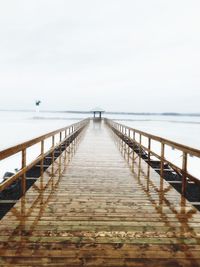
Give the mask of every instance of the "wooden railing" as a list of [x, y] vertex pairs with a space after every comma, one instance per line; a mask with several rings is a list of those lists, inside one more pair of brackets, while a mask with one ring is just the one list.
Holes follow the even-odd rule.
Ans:
[[[61, 146], [62, 144], [76, 133], [80, 132], [88, 123], [90, 119], [86, 119], [79, 122], [63, 128], [50, 132], [46, 134], [17, 145], [6, 149], [1, 151], [0, 152], [0, 160], [8, 159], [10, 157], [18, 153], [22, 154], [21, 155], [21, 169], [18, 171], [12, 176], [4, 181], [0, 184], [0, 192], [7, 188], [8, 187], [13, 183], [20, 178], [21, 178], [22, 182], [22, 194], [24, 194], [26, 189], [26, 172], [29, 170], [39, 162], [43, 161], [45, 157], [51, 153], [53, 154], [55, 150]], [[27, 162], [27, 149], [35, 145], [39, 145], [40, 147], [40, 155], [30, 163], [28, 165]], [[50, 138], [51, 138], [51, 145], [50, 149], [47, 150], [49, 151], [44, 151], [44, 147], [45, 141]], [[58, 134], [59, 140], [57, 144], [55, 142], [55, 138]]]
[[[200, 150], [187, 146], [166, 139], [132, 128], [109, 119], [105, 119], [106, 124], [112, 129], [116, 131], [123, 136], [129, 139], [129, 141], [133, 143], [133, 145], [137, 145], [140, 149], [146, 152], [148, 157], [147, 161], [150, 161], [152, 155], [156, 158], [161, 162], [160, 169], [161, 176], [163, 176], [164, 168], [164, 164], [168, 164], [172, 169], [182, 177], [182, 194], [185, 194], [186, 190], [187, 181], [189, 180], [196, 183], [200, 185], [200, 180], [188, 171], [188, 156], [200, 158]], [[166, 156], [165, 150], [166, 146], [171, 147], [174, 151], [175, 149], [181, 154], [182, 160], [182, 166], [179, 166]], [[154, 140], [160, 144], [160, 153], [156, 153], [156, 152], [152, 150], [152, 143]], [[147, 145], [145, 145], [141, 142], [143, 137], [147, 138]], [[136, 141], [136, 133], [138, 137]]]

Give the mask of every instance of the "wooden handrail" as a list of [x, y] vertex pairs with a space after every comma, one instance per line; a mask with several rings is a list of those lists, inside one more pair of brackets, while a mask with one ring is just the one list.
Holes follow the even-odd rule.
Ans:
[[130, 129], [130, 130], [135, 132], [136, 133], [151, 139], [152, 140], [160, 142], [177, 149], [180, 150], [180, 149], [185, 152], [192, 155], [200, 158], [200, 150], [198, 149], [187, 146], [180, 143], [178, 143], [168, 139], [160, 137], [160, 136], [153, 135], [149, 133], [143, 131], [130, 127], [123, 124], [120, 124], [111, 120], [106, 118], [105, 120], [111, 122], [111, 121], [116, 124], [126, 128], [126, 129]]
[[54, 136], [59, 133], [69, 130], [70, 133], [72, 128], [76, 129], [76, 127], [78, 127], [82, 124], [88, 121], [88, 119], [85, 119], [81, 121], [63, 128], [61, 128], [59, 129], [48, 133], [35, 138], [22, 143], [16, 145], [0, 151], [0, 160], [2, 160], [17, 153], [34, 145], [50, 137]]
[[[161, 137], [144, 132], [116, 122], [112, 120], [106, 118], [105, 121], [108, 125], [109, 126], [124, 136], [126, 136], [132, 142], [137, 145], [142, 149], [147, 152], [148, 156], [148, 161], [150, 161], [150, 157], [151, 155], [155, 157], [161, 161], [161, 175], [163, 174], [164, 164], [165, 163], [166, 163], [174, 170], [180, 174], [181, 174], [182, 178], [182, 193], [185, 194], [186, 189], [187, 179], [189, 179], [194, 182], [200, 184], [200, 180], [196, 177], [189, 173], [187, 168], [188, 166], [188, 155], [200, 158], [200, 150], [187, 146], [178, 143]], [[165, 145], [176, 149], [182, 153], [182, 166], [180, 167], [176, 165], [176, 164], [165, 157]], [[152, 145], [152, 141], [156, 141], [160, 143], [161, 147], [160, 155], [159, 155], [154, 151], [153, 151], [151, 147]], [[141, 137], [146, 137], [148, 140], [148, 147], [144, 146], [141, 142]], [[138, 142], [135, 137], [135, 134], [139, 134], [139, 137], [140, 141]], [[132, 138], [130, 133], [130, 132], [132, 132]]]
[[[0, 184], [0, 192], [7, 188], [9, 186], [14, 182], [21, 177], [22, 179], [22, 191], [23, 195], [25, 193], [26, 185], [26, 172], [29, 170], [39, 162], [43, 160], [48, 154], [53, 153], [55, 149], [59, 148], [63, 143], [77, 132], [81, 130], [88, 124], [89, 120], [90, 119], [84, 119], [84, 120], [68, 126], [48, 133], [20, 144], [10, 147], [1, 151], [0, 152], [0, 160], [2, 160], [21, 152], [21, 169], [15, 174], [4, 181]], [[40, 151], [41, 151], [40, 155], [31, 162], [32, 163], [27, 164], [26, 159], [26, 155], [27, 149], [36, 144], [40, 144]], [[48, 139], [48, 138], [52, 138], [52, 146], [48, 151], [44, 152], [44, 141]], [[58, 133], [59, 135], [59, 143], [55, 145], [55, 137]]]

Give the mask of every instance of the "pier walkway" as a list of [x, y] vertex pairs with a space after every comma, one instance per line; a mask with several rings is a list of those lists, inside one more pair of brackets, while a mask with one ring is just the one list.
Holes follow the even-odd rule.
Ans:
[[200, 212], [182, 197], [169, 183], [164, 180], [144, 161], [137, 156], [134, 161], [129, 161], [129, 155], [122, 150], [121, 143], [111, 130], [102, 122], [91, 121], [83, 133], [80, 140], [74, 144], [70, 151], [64, 152], [44, 173], [3, 218], [0, 222], [0, 266], [106, 266], [150, 266], [154, 267], [165, 266], [200, 266]]

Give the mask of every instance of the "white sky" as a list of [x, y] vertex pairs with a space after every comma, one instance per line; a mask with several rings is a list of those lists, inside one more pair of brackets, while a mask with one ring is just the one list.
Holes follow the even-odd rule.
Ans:
[[42, 109], [75, 110], [87, 110], [99, 105], [108, 111], [159, 112], [173, 111], [178, 112], [200, 112], [199, 102], [200, 98], [200, 0], [194, 0], [39, 0], [1, 0], [0, 5], [0, 108], [33, 108], [35, 99], [42, 99]]

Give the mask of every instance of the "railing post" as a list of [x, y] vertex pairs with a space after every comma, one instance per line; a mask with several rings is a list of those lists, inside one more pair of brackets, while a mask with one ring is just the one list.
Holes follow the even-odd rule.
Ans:
[[165, 145], [162, 141], [161, 146], [161, 159], [160, 174], [162, 178], [164, 174], [164, 164], [165, 150]]
[[[60, 133], [60, 140], [62, 143], [64, 133], [65, 131], [65, 136], [67, 140], [68, 130], [71, 134], [71, 130], [76, 131], [80, 129], [80, 126], [85, 126], [89, 121], [85, 119], [84, 121], [72, 125], [67, 127], [56, 130], [27, 141], [23, 143], [4, 150], [0, 151], [0, 156], [1, 160], [8, 158], [13, 155], [20, 153], [20, 170], [18, 171], [9, 178], [4, 181], [0, 184], [0, 192], [8, 187], [16, 181], [20, 182], [20, 195], [24, 195], [26, 191], [27, 178], [27, 174], [28, 170], [40, 162], [40, 172], [42, 176], [44, 169], [44, 155], [48, 155], [51, 156], [52, 166], [53, 170], [53, 166], [55, 157], [55, 149], [56, 145], [55, 142], [56, 138]], [[37, 144], [41, 150], [39, 156], [29, 163], [27, 163], [27, 149]], [[44, 148], [45, 142], [47, 139], [51, 141], [52, 137], [52, 145], [45, 153]], [[75, 139], [74, 141], [75, 147], [77, 139]]]
[[135, 146], [135, 132], [133, 129], [133, 138], [132, 142], [133, 146], [132, 153], [132, 164], [134, 167], [134, 162], [135, 158], [134, 160], [135, 154], [135, 150], [134, 152]]
[[[132, 160], [134, 165], [134, 153], [136, 153], [136, 147], [139, 151], [140, 158], [141, 160], [141, 155], [143, 151], [146, 152], [148, 151], [147, 158], [148, 162], [150, 162], [152, 156], [156, 158], [160, 161], [160, 191], [163, 191], [164, 180], [162, 179], [165, 174], [165, 168], [164, 170], [165, 164], [170, 167], [170, 169], [182, 175], [182, 186], [181, 184], [182, 197], [187, 191], [187, 182], [190, 180], [195, 183], [199, 184], [199, 179], [188, 172], [188, 154], [197, 158], [200, 158], [200, 150], [188, 147], [169, 140], [161, 137], [150, 134], [131, 128], [131, 135], [129, 132], [129, 128], [119, 123], [114, 122], [111, 120], [105, 120], [107, 124], [114, 132], [117, 136], [119, 141], [118, 143], [120, 147], [120, 153], [124, 150], [129, 151], [130, 148], [129, 145], [127, 150], [125, 146], [129, 144], [126, 141], [124, 137], [130, 137], [130, 139], [133, 144], [133, 156]], [[166, 153], [166, 149], [170, 146], [175, 149], [176, 149], [183, 154], [182, 167], [181, 167], [170, 159]], [[160, 152], [152, 150], [152, 146], [154, 141], [159, 143], [160, 148]], [[147, 137], [145, 144], [143, 142], [143, 137]], [[148, 170], [148, 175], [150, 172], [151, 166]]]
[[73, 135], [72, 148], [72, 152], [75, 153], [75, 134], [74, 136], [75, 131], [75, 127], [73, 125], [72, 129]]
[[66, 144], [67, 134], [67, 130], [66, 128], [64, 134], [65, 132], [65, 139], [64, 143], [65, 149], [65, 154], [64, 159], [66, 162], [67, 153], [66, 148], [67, 150], [67, 144], [66, 146], [67, 142]]
[[124, 153], [123, 154], [125, 158], [126, 155], [126, 141], [125, 143], [126, 130], [124, 126], [123, 127], [123, 138], [124, 136], [123, 143], [123, 151]]
[[52, 176], [54, 173], [54, 160], [55, 146], [55, 137], [53, 134], [52, 139], [52, 150], [53, 148], [52, 155]]
[[123, 141], [123, 126], [121, 124], [120, 134], [121, 132], [121, 153], [123, 153], [123, 144], [124, 146]]
[[61, 156], [62, 150], [62, 130], [59, 135], [59, 141], [60, 143], [59, 148], [60, 154]]
[[186, 191], [187, 175], [187, 153], [185, 152], [183, 152], [182, 167], [182, 195], [185, 195]]
[[128, 139], [129, 137], [128, 144], [128, 163], [130, 160], [130, 128], [128, 128]]
[[[72, 136], [70, 136], [69, 141], [70, 142], [69, 147], [69, 154], [73, 153], [72, 152]], [[73, 130], [71, 126], [70, 129], [70, 135], [71, 135]]]
[[[22, 190], [22, 195], [24, 195], [26, 191], [26, 171], [22, 176], [21, 186]], [[22, 164], [21, 168], [23, 169], [26, 168], [26, 149], [23, 149], [22, 152]]]
[[40, 167], [41, 177], [43, 175], [43, 171], [44, 161], [44, 140], [42, 140], [41, 143], [41, 153], [42, 159], [41, 160]]
[[126, 158], [127, 145], [126, 142], [126, 128], [124, 125], [124, 139], [125, 137], [124, 142], [124, 157]]
[[132, 146], [133, 144], [132, 153], [132, 167], [134, 165], [134, 161], [135, 153], [134, 149], [135, 145], [134, 138], [134, 131], [133, 129], [133, 133]]
[[41, 143], [41, 154], [43, 157], [44, 151], [44, 140], [42, 140]]
[[141, 159], [142, 150], [142, 146], [141, 148], [142, 142], [142, 136], [140, 132], [139, 137], [139, 147], [140, 145], [139, 151], [139, 155]]
[[148, 141], [148, 162], [150, 162], [151, 154], [150, 150], [151, 152], [151, 139], [149, 136]]
[[52, 148], [54, 148], [55, 144], [55, 136], [53, 134], [52, 139]]

